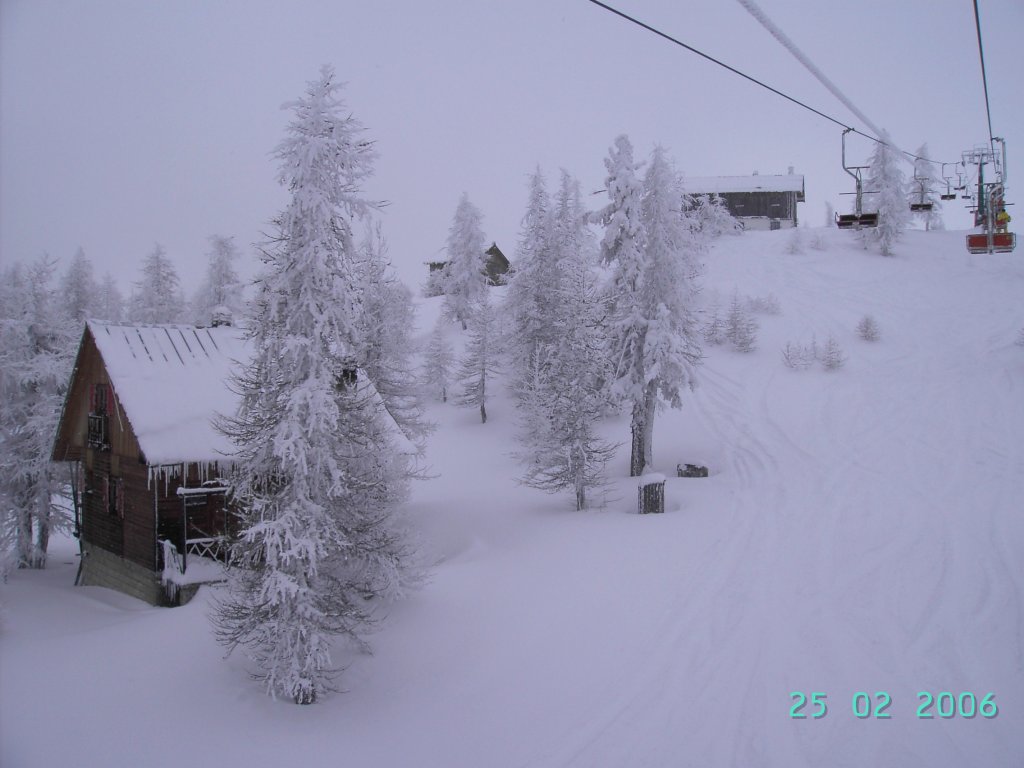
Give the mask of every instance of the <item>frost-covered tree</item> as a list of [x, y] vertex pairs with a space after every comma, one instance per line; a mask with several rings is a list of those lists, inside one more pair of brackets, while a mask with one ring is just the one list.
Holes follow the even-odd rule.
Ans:
[[941, 210], [942, 206], [940, 194], [937, 190], [941, 180], [936, 172], [936, 164], [930, 160], [927, 143], [918, 148], [914, 162], [914, 176], [909, 185], [909, 198], [911, 204], [922, 203], [931, 206], [930, 210], [913, 212], [912, 216], [923, 222], [926, 231], [934, 229], [943, 229], [943, 222]]
[[692, 226], [698, 231], [706, 234], [711, 237], [715, 237], [725, 234], [740, 234], [743, 230], [742, 224], [729, 211], [724, 199], [717, 194], [688, 196], [686, 201]]
[[614, 391], [630, 405], [632, 442], [630, 474], [637, 477], [652, 460], [652, 442], [655, 411], [659, 400], [679, 408], [682, 389], [694, 384], [694, 374], [701, 355], [694, 308], [699, 259], [704, 243], [682, 209], [683, 196], [679, 180], [662, 147], [655, 148], [643, 180], [637, 178], [631, 143], [626, 136], [619, 136], [605, 162], [608, 173], [605, 184], [611, 201], [597, 216], [606, 229], [601, 245], [602, 259], [613, 268], [608, 300], [614, 309], [609, 329]]
[[44, 568], [51, 531], [66, 527], [68, 519], [60, 497], [67, 494], [67, 468], [50, 461], [52, 443], [71, 370], [75, 340], [70, 322], [62, 317], [60, 292], [53, 285], [55, 262], [44, 255], [24, 269], [17, 265], [2, 274], [4, 290], [0, 296], [0, 538], [5, 562], [13, 562], [17, 567]]
[[518, 384], [521, 415], [520, 456], [527, 467], [523, 483], [550, 492], [573, 489], [578, 510], [586, 508], [589, 491], [603, 484], [604, 469], [617, 446], [597, 437], [596, 425], [607, 409], [607, 394], [603, 385], [608, 370], [602, 320], [604, 304], [594, 272], [593, 254], [577, 182], [564, 172], [552, 223], [552, 247], [560, 276], [556, 282], [552, 318], [553, 339], [539, 343], [533, 352], [528, 373]]
[[744, 302], [740, 300], [738, 293], [734, 293], [725, 321], [724, 335], [736, 351], [745, 353], [753, 351], [756, 347], [756, 338], [758, 327], [757, 321], [751, 314]]
[[799, 255], [804, 253], [804, 234], [802, 228], [798, 227], [794, 227], [791, 231], [789, 237], [789, 241], [786, 247], [786, 252], [791, 255]]
[[499, 360], [498, 327], [488, 292], [484, 292], [469, 317], [469, 338], [461, 362], [458, 377], [463, 389], [456, 399], [458, 405], [479, 408], [482, 423], [486, 423], [487, 417], [486, 405], [489, 393], [488, 384], [493, 388], [493, 380], [499, 371]]
[[553, 325], [559, 276], [552, 240], [551, 203], [546, 190], [544, 178], [539, 168], [530, 177], [527, 210], [522, 220], [519, 239], [506, 299], [506, 313], [510, 320], [509, 356], [516, 380], [531, 376], [530, 367], [538, 347], [552, 344], [556, 332]]
[[823, 368], [827, 371], [834, 371], [842, 368], [846, 361], [846, 357], [837, 341], [830, 333], [825, 344], [820, 353], [819, 358]]
[[858, 337], [865, 341], [873, 342], [879, 340], [880, 336], [880, 330], [876, 320], [870, 315], [865, 315], [858, 323], [856, 330]]
[[448, 234], [446, 250], [447, 255], [445, 297], [444, 307], [447, 315], [460, 323], [465, 331], [467, 327], [467, 321], [475, 305], [487, 291], [488, 283], [486, 273], [485, 237], [482, 228], [482, 214], [469, 200], [468, 195], [464, 193], [459, 202]]
[[76, 252], [62, 278], [60, 288], [61, 309], [65, 317], [80, 326], [85, 320], [95, 314], [98, 304], [98, 287], [94, 277], [92, 264], [86, 256], [83, 248], [79, 247]]
[[153, 251], [143, 260], [140, 279], [136, 284], [132, 299], [131, 314], [133, 322], [152, 324], [180, 322], [183, 318], [184, 305], [178, 273], [162, 245], [156, 244]]
[[290, 203], [275, 220], [276, 239], [262, 250], [263, 267], [248, 331], [254, 357], [233, 382], [242, 396], [239, 413], [221, 425], [236, 445], [232, 495], [239, 512], [239, 530], [232, 547], [233, 568], [227, 595], [219, 601], [215, 618], [219, 640], [230, 649], [246, 648], [268, 692], [304, 705], [314, 702], [329, 688], [333, 675], [330, 647], [336, 635], [361, 643], [375, 596], [398, 595], [409, 582], [411, 551], [396, 517], [396, 503], [404, 494], [407, 466], [396, 447], [400, 439], [375, 390], [358, 370], [355, 355], [366, 347], [361, 335], [361, 266], [350, 223], [368, 216], [375, 206], [361, 195], [361, 185], [372, 173], [375, 153], [361, 126], [342, 101], [332, 68], [324, 67], [299, 100], [285, 106], [293, 111], [286, 138], [276, 147], [280, 181], [290, 193]]
[[214, 234], [209, 237], [210, 249], [207, 253], [207, 267], [204, 280], [198, 289], [191, 304], [192, 321], [199, 326], [208, 326], [215, 320], [222, 321], [227, 318], [236, 323], [243, 311], [243, 286], [236, 269], [235, 265], [240, 255], [232, 237]]
[[378, 224], [367, 231], [358, 249], [358, 281], [360, 297], [359, 328], [360, 347], [358, 357], [363, 368], [381, 396], [388, 411], [409, 438], [419, 438], [426, 435], [428, 428], [423, 416], [416, 379], [411, 360], [412, 348], [411, 336], [414, 322], [414, 311], [411, 292], [396, 276], [389, 261], [387, 242]]
[[909, 222], [910, 216], [904, 174], [900, 167], [901, 158], [899, 152], [890, 142], [888, 134], [883, 134], [880, 141], [875, 144], [864, 185], [868, 191], [864, 195], [864, 210], [878, 211], [878, 227], [861, 230], [866, 242], [878, 243], [883, 256], [892, 256], [894, 245]]
[[97, 318], [112, 323], [117, 323], [122, 321], [124, 314], [124, 308], [125, 304], [123, 296], [115, 280], [110, 272], [106, 272], [98, 287], [97, 300], [95, 313]]
[[447, 339], [443, 325], [439, 322], [433, 328], [425, 351], [421, 368], [421, 381], [424, 389], [443, 402], [447, 402], [449, 389], [451, 385], [455, 363], [455, 354], [451, 342]]

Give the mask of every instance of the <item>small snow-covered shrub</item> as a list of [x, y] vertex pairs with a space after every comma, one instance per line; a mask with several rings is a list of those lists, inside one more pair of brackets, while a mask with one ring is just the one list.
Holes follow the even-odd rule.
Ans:
[[809, 345], [797, 344], [788, 341], [782, 351], [782, 356], [784, 364], [788, 367], [794, 370], [807, 370], [815, 361], [815, 356], [813, 348]]
[[1015, 343], [1019, 346], [1024, 346], [1024, 327], [1019, 331], [1017, 339]]
[[846, 357], [834, 337], [830, 333], [824, 346], [821, 351], [819, 359], [823, 367], [826, 371], [835, 371], [842, 367], [846, 361]]
[[751, 312], [769, 315], [778, 315], [781, 311], [779, 300], [772, 292], [765, 296], [747, 296], [747, 307]]
[[880, 336], [880, 331], [877, 323], [871, 315], [865, 315], [857, 325], [856, 330], [858, 337], [865, 341], [873, 342], [879, 340]]
[[820, 252], [826, 250], [825, 242], [821, 232], [815, 232], [811, 238], [810, 244], [812, 249]]
[[709, 310], [709, 317], [702, 329], [703, 338], [706, 343], [712, 345], [720, 345], [724, 344], [726, 340], [725, 329], [725, 323], [721, 316], [720, 309], [716, 300]]
[[786, 251], [788, 254], [797, 255], [804, 253], [804, 248], [803, 244], [804, 240], [802, 231], [798, 226], [792, 229]]
[[751, 315], [744, 304], [735, 293], [725, 322], [725, 336], [735, 350], [744, 353], [753, 351], [756, 347], [756, 339], [758, 327], [758, 323]]

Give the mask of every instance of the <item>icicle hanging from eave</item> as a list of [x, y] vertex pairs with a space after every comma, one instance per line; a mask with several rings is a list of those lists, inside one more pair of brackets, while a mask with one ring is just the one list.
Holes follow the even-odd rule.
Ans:
[[181, 477], [183, 483], [187, 482], [189, 468], [195, 466], [200, 484], [207, 482], [211, 476], [220, 481], [222, 465], [226, 468], [232, 463], [215, 460], [207, 461], [183, 462], [169, 464], [151, 465], [147, 466], [147, 490], [151, 489], [153, 483], [163, 480], [165, 487], [164, 496], [169, 496], [169, 486], [172, 479]]

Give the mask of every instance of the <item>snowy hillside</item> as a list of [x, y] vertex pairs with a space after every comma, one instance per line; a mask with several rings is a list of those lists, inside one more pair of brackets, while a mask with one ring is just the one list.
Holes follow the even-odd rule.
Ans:
[[[825, 248], [790, 255], [788, 233], [767, 232], [720, 238], [708, 256], [704, 295], [777, 297], [780, 314], [759, 314], [758, 348], [747, 354], [710, 346], [697, 389], [678, 411], [659, 412], [654, 433], [654, 468], [668, 475], [665, 516], [636, 516], [636, 487], [627, 477], [628, 444], [610, 468], [616, 478], [605, 508], [575, 513], [571, 494], [548, 496], [516, 484], [512, 402], [499, 394], [482, 425], [476, 410], [433, 403], [428, 414], [438, 425], [427, 450], [434, 479], [414, 485], [411, 506], [432, 571], [429, 584], [383, 616], [370, 655], [340, 653], [345, 691], [309, 708], [270, 700], [246, 678], [240, 654], [225, 662], [207, 623], [209, 587], [185, 608], [159, 610], [102, 588], [73, 588], [76, 543], [57, 541], [47, 571], [15, 572], [0, 593], [0, 764], [13, 768], [45, 766], [487, 766], [1010, 766], [1024, 754], [1024, 350], [1013, 343], [1024, 323], [1024, 263], [1019, 255], [968, 256], [960, 232], [907, 232], [891, 259], [860, 249], [851, 233], [821, 231]], [[831, 333], [848, 359], [840, 370], [791, 370], [781, 362], [784, 344], [824, 343]], [[919, 692], [994, 695], [998, 717], [944, 718], [937, 701], [918, 718]], [[866, 692], [873, 711], [887, 691], [889, 719], [854, 716], [856, 692]], [[825, 718], [809, 700], [800, 719], [790, 718], [796, 692], [828, 694]], [[676, 479], [674, 465], [684, 461], [710, 465], [709, 479]], [[854, 329], [868, 313], [879, 323], [879, 341], [861, 341]], [[439, 308], [436, 299], [420, 301], [419, 328], [429, 331]], [[628, 420], [605, 423], [604, 437], [628, 442]]]

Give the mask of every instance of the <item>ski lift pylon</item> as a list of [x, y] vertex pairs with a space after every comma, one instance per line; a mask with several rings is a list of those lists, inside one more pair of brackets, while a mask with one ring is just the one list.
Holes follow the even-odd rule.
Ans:
[[862, 212], [863, 183], [861, 171], [868, 166], [847, 166], [845, 155], [845, 142], [846, 134], [852, 131], [852, 128], [847, 128], [842, 135], [842, 162], [844, 170], [854, 178], [856, 186], [855, 198], [855, 213], [849, 214], [836, 214], [836, 224], [839, 229], [857, 229], [878, 227], [878, 212]]
[[[1001, 143], [1002, 157], [996, 156], [994, 149], [970, 152], [970, 161], [978, 163], [978, 205], [975, 216], [977, 226], [982, 228], [983, 232], [967, 234], [966, 245], [969, 252], [975, 254], [1009, 253], [1015, 250], [1016, 242], [1015, 233], [1008, 231], [1009, 215], [1005, 210], [1006, 150], [1005, 140], [998, 137], [992, 137], [992, 141]], [[990, 162], [995, 170], [996, 180], [987, 184], [984, 180], [984, 166]], [[968, 159], [967, 152], [964, 160]]]

